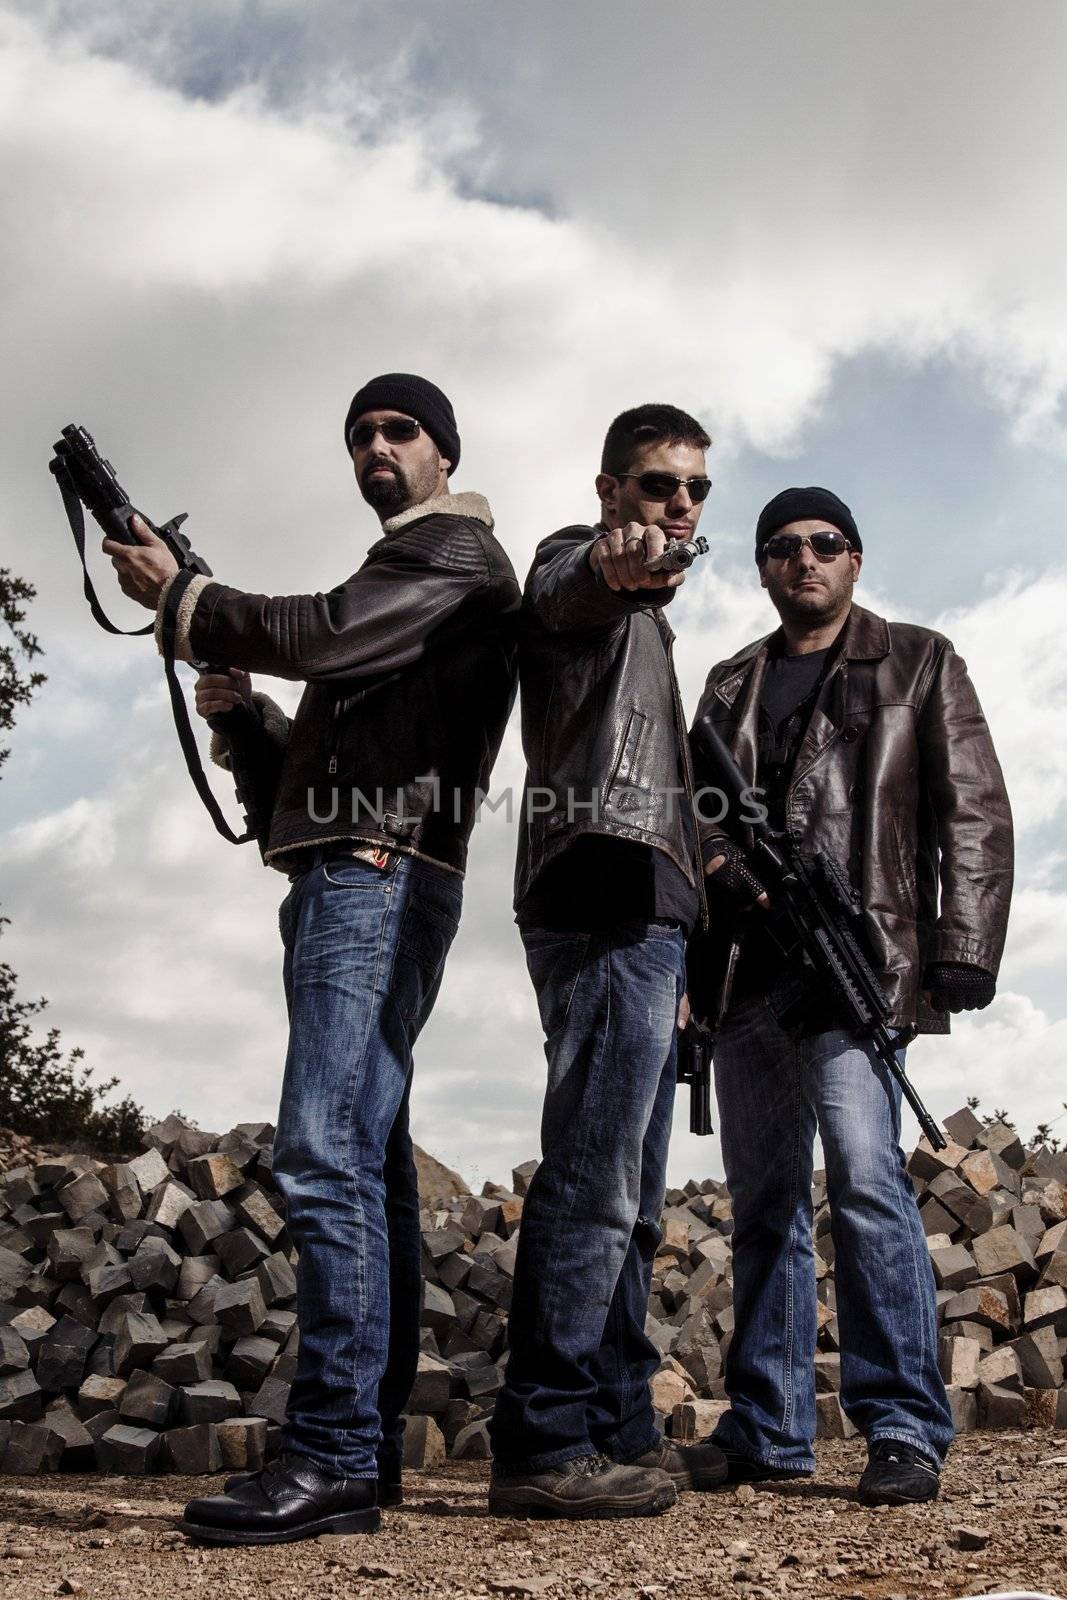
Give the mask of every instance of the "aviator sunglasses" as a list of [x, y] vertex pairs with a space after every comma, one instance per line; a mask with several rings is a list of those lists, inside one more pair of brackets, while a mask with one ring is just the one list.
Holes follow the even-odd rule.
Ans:
[[381, 423], [357, 422], [349, 432], [350, 447], [367, 448], [371, 443], [379, 432], [387, 442], [396, 444], [411, 442], [417, 438], [421, 430], [421, 425], [417, 420], [410, 418], [396, 418], [387, 420]]
[[618, 478], [635, 478], [645, 498], [659, 502], [665, 502], [672, 498], [682, 486], [687, 487], [692, 502], [700, 503], [705, 500], [712, 485], [710, 478], [704, 475], [684, 478], [657, 471], [647, 471], [639, 474], [631, 473], [618, 474]]
[[778, 533], [771, 536], [763, 546], [763, 554], [775, 559], [786, 560], [796, 557], [805, 544], [809, 544], [813, 554], [821, 561], [829, 561], [852, 549], [850, 541], [839, 531], [818, 531], [804, 535]]

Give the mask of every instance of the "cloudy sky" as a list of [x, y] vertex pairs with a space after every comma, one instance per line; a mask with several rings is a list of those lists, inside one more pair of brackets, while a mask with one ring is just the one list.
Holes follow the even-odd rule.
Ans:
[[[217, 838], [182, 768], [153, 646], [106, 636], [90, 619], [47, 458], [58, 428], [73, 419], [89, 425], [133, 495], [157, 521], [186, 509], [193, 542], [226, 583], [275, 594], [328, 589], [354, 569], [378, 527], [354, 492], [340, 429], [352, 390], [376, 370], [418, 369], [449, 390], [465, 437], [458, 487], [486, 492], [520, 574], [543, 533], [596, 512], [591, 487], [604, 426], [625, 405], [666, 398], [698, 413], [712, 431], [714, 490], [702, 521], [713, 551], [672, 605], [683, 691], [691, 711], [709, 666], [771, 625], [750, 557], [752, 522], [766, 498], [789, 483], [826, 483], [851, 503], [865, 537], [864, 603], [948, 632], [968, 661], [1002, 755], [1020, 830], [1020, 881], [997, 1002], [910, 1054], [914, 1078], [936, 1114], [954, 1111], [972, 1091], [1032, 1127], [1067, 1099], [1067, 786], [1064, 511], [1067, 494], [1067, 209], [1062, 205], [1067, 119], [1061, 81], [1067, 14], [1057, 0], [983, 2], [702, 0], [661, 9], [620, 0], [502, 6], [492, 0], [191, 0], [182, 8], [152, 0], [0, 0], [0, 311], [4, 356], [0, 560], [38, 587], [31, 617], [50, 679], [16, 729], [0, 789], [0, 903], [12, 920], [0, 951], [91, 1063], [161, 1115], [176, 1105], [210, 1128], [274, 1113], [286, 1038], [276, 917], [286, 880]], [[515, 835], [500, 815], [475, 834], [464, 923], [418, 1053], [415, 1137], [471, 1179], [499, 1177], [535, 1151], [543, 1070], [539, 1029], [508, 899]], [[690, 1139], [681, 1100], [671, 1177], [720, 1173], [717, 1141]], [[111, 566], [96, 559], [115, 617], [133, 627], [147, 616], [111, 588]], [[522, 777], [514, 725], [496, 772], [498, 786]], [[291, 709], [293, 686], [262, 683]]]

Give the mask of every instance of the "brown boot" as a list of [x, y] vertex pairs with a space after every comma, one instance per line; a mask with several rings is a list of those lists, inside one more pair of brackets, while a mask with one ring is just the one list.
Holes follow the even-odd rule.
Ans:
[[667, 1473], [637, 1464], [615, 1464], [596, 1454], [575, 1458], [550, 1469], [531, 1473], [513, 1473], [494, 1468], [489, 1490], [489, 1510], [492, 1515], [520, 1518], [560, 1518], [583, 1519], [660, 1515], [676, 1503], [676, 1489]]
[[704, 1491], [722, 1487], [728, 1479], [728, 1464], [724, 1453], [713, 1443], [680, 1445], [663, 1438], [658, 1445], [631, 1463], [635, 1466], [663, 1471], [670, 1477], [678, 1493], [690, 1490]]

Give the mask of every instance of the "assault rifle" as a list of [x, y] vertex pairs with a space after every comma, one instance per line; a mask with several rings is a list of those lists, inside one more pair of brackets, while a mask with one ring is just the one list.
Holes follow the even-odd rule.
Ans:
[[[108, 537], [132, 546], [140, 543], [129, 524], [136, 513], [164, 542], [181, 568], [210, 578], [212, 570], [194, 551], [180, 528], [187, 515], [183, 513], [158, 526], [134, 506], [111, 466], [100, 454], [88, 430], [73, 424], [64, 427], [48, 466], [59, 486], [83, 571], [83, 589], [95, 621], [112, 634], [135, 636], [153, 633], [154, 623], [126, 631], [113, 624], [101, 608], [86, 566], [83, 505]], [[251, 815], [245, 817], [247, 831], [239, 836], [230, 829], [207, 782], [190, 723], [185, 699], [174, 667], [174, 608], [165, 607], [161, 628], [166, 673], [176, 727], [190, 776], [218, 831], [232, 843], [242, 843], [257, 836]], [[209, 726], [228, 734], [237, 731], [233, 718], [252, 718], [244, 707], [235, 707], [224, 716], [208, 718]], [[195, 661], [191, 664], [199, 672], [226, 672], [226, 668]]]
[[[890, 1006], [863, 948], [863, 915], [859, 897], [837, 863], [824, 853], [802, 855], [789, 838], [746, 814], [753, 866], [768, 889], [778, 921], [786, 936], [786, 953], [848, 1031], [871, 1042], [875, 1055], [896, 1081], [934, 1150], [946, 1148], [946, 1139], [909, 1080], [896, 1052], [909, 1035], [895, 1035], [889, 1024]], [[699, 783], [716, 788], [725, 798], [734, 816], [751, 799], [751, 792], [730, 751], [711, 721], [703, 717], [695, 726], [690, 740]]]

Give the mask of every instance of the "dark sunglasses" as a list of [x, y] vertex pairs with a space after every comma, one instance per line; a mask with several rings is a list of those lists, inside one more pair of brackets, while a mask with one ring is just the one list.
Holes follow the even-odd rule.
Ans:
[[821, 561], [829, 561], [852, 549], [850, 541], [839, 531], [817, 531], [811, 534], [803, 535], [778, 533], [771, 536], [763, 546], [764, 555], [779, 560], [791, 559], [797, 556], [805, 544], [809, 544], [813, 554]]
[[387, 442], [396, 444], [412, 442], [417, 438], [421, 430], [420, 423], [413, 418], [397, 418], [387, 420], [381, 423], [357, 422], [350, 431], [350, 447], [367, 448], [379, 432]]
[[664, 502], [672, 498], [682, 486], [687, 487], [692, 502], [700, 503], [705, 500], [712, 486], [712, 480], [706, 476], [697, 476], [683, 479], [663, 472], [649, 471], [640, 474], [628, 473], [617, 474], [621, 478], [635, 478], [645, 498], [653, 501]]

